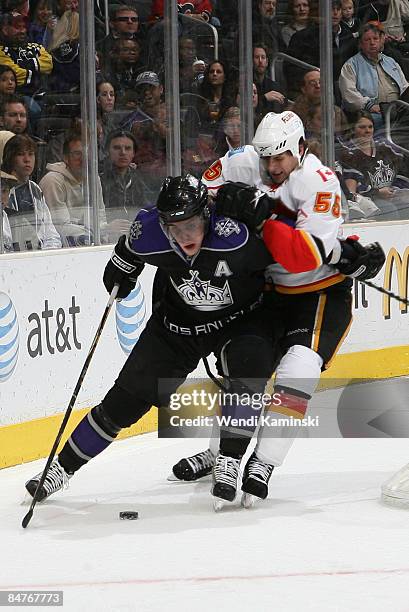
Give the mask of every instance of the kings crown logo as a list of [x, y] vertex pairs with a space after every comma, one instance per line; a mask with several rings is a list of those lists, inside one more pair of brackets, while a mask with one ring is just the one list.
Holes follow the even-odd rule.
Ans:
[[225, 218], [227, 219], [220, 220], [216, 223], [215, 227], [215, 231], [219, 236], [228, 237], [234, 233], [240, 234], [240, 227], [238, 223], [230, 218]]
[[383, 160], [379, 160], [376, 165], [374, 173], [368, 171], [368, 175], [371, 177], [371, 181], [374, 187], [378, 189], [385, 186], [389, 186], [395, 177], [395, 173], [389, 164], [384, 164]]
[[211, 311], [220, 309], [228, 306], [233, 303], [229, 285], [227, 280], [222, 288], [211, 285], [209, 281], [202, 281], [199, 277], [199, 271], [190, 270], [191, 279], [182, 279], [183, 283], [178, 286], [172, 281], [173, 285], [186, 304], [203, 311]]

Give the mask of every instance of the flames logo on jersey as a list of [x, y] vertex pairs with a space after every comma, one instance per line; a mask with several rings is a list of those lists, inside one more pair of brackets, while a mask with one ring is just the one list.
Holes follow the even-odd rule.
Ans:
[[222, 164], [220, 160], [221, 159], [217, 159], [205, 172], [204, 171], [203, 178], [208, 181], [213, 181], [220, 177], [222, 173]]
[[191, 279], [182, 279], [183, 283], [178, 287], [171, 278], [173, 285], [186, 304], [202, 311], [209, 311], [218, 310], [230, 306], [233, 302], [228, 282], [227, 280], [222, 288], [211, 285], [209, 281], [202, 281], [199, 277], [199, 271], [190, 270]]
[[224, 237], [228, 237], [234, 233], [240, 234], [240, 228], [237, 222], [230, 218], [226, 218], [218, 221], [215, 225], [215, 231], [219, 236]]

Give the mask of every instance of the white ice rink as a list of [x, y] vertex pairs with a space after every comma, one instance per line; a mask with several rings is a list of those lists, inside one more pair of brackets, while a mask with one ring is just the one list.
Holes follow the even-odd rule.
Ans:
[[[204, 448], [206, 440], [158, 440], [154, 433], [116, 443], [72, 478], [69, 489], [38, 505], [28, 529], [21, 529], [21, 521], [28, 508], [22, 505], [24, 481], [44, 467], [44, 460], [0, 471], [1, 506], [0, 541], [0, 590], [20, 589], [63, 590], [65, 611], [230, 611], [372, 611], [409, 612], [409, 510], [385, 506], [378, 500], [382, 481], [409, 460], [409, 445], [406, 439], [301, 439], [295, 443], [284, 466], [272, 475], [269, 499], [248, 511], [236, 505], [215, 515], [209, 493], [210, 479], [193, 484], [168, 482], [166, 478], [172, 464], [182, 456]], [[139, 521], [123, 521], [118, 518], [120, 510], [138, 510]]]

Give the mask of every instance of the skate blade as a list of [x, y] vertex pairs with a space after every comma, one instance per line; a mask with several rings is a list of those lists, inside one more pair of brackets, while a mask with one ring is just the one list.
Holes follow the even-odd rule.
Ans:
[[258, 498], [255, 496], [248, 493], [243, 492], [241, 500], [241, 506], [244, 508], [249, 509], [253, 507], [255, 503]]
[[177, 478], [173, 472], [172, 472], [168, 475], [167, 480], [167, 481], [172, 482], [186, 482], [182, 480], [178, 478]]
[[400, 498], [391, 496], [385, 493], [382, 493], [381, 497], [381, 501], [386, 504], [392, 506], [403, 508], [409, 510], [409, 499], [405, 498]]

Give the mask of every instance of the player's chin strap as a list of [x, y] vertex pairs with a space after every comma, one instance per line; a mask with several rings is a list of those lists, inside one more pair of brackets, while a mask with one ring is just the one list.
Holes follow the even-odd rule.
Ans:
[[388, 290], [381, 286], [375, 284], [368, 280], [360, 280], [361, 283], [366, 285], [374, 289], [387, 296], [403, 303], [407, 306], [409, 306], [409, 299], [403, 297], [389, 290]]

